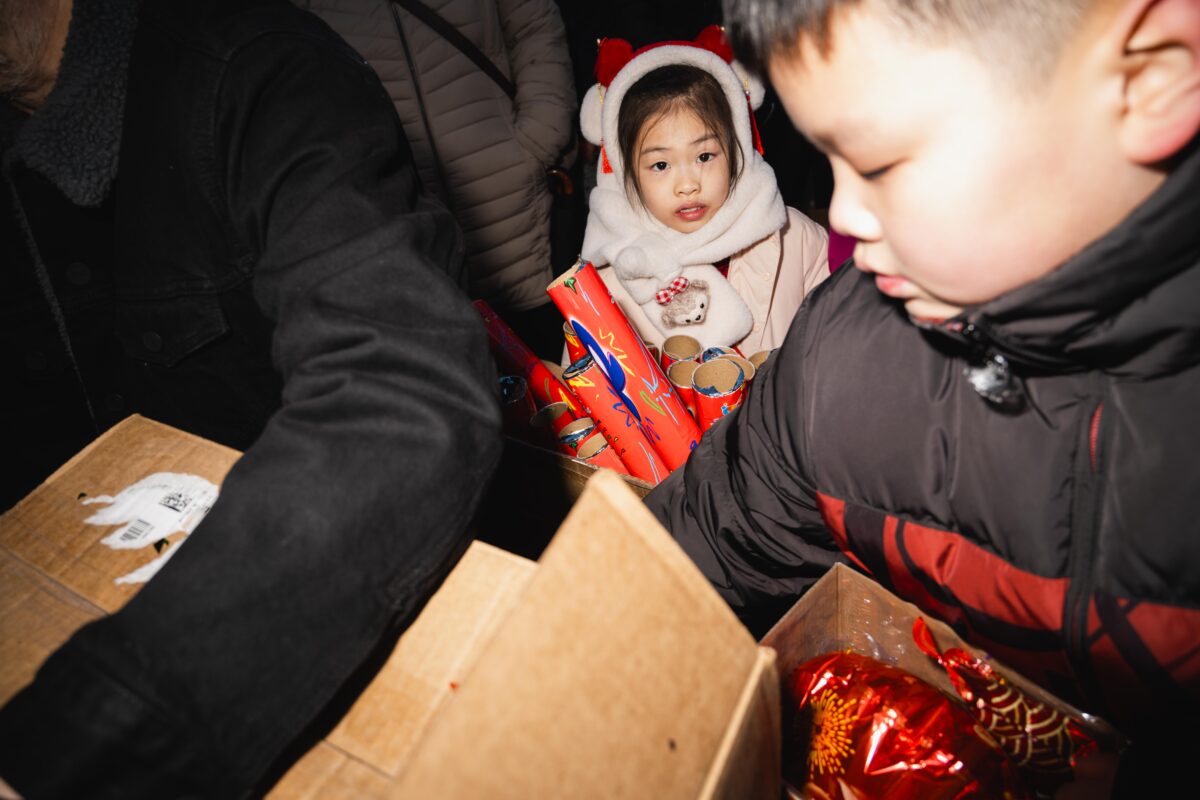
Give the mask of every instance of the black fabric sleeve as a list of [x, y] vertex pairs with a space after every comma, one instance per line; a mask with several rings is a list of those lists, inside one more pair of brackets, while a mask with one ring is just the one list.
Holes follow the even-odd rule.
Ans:
[[83, 628], [46, 663], [37, 679], [0, 714], [0, 737], [13, 745], [0, 773], [28, 797], [242, 797], [376, 647], [411, 621], [467, 546], [466, 527], [500, 454], [499, 415], [485, 334], [476, 314], [455, 283], [461, 260], [460, 234], [447, 212], [423, 198], [391, 104], [370, 69], [333, 44], [294, 33], [259, 38], [232, 61], [221, 98], [211, 145], [235, 234], [255, 257], [254, 294], [274, 323], [273, 361], [284, 379], [282, 408], [229, 474], [211, 513], [158, 575], [121, 612]]
[[753, 633], [759, 637], [805, 590], [837, 562], [845, 559], [824, 527], [802, 459], [806, 426], [804, 372], [807, 306], [801, 310], [785, 342], [757, 374], [743, 406], [711, 428], [686, 463], [646, 497], [646, 503]]

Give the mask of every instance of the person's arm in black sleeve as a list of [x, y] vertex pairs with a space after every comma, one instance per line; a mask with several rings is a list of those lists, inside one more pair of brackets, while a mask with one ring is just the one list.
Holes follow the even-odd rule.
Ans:
[[708, 430], [687, 462], [645, 498], [649, 507], [752, 632], [760, 636], [811, 585], [835, 563], [845, 560], [823, 525], [803, 460], [804, 439], [813, 422], [804, 418], [805, 401], [804, 370], [808, 315], [806, 306], [802, 308], [784, 344], [756, 376], [743, 406]]
[[286, 747], [382, 641], [411, 622], [467, 545], [466, 526], [500, 455], [499, 414], [484, 330], [471, 306], [447, 273], [459, 260], [459, 235], [447, 212], [423, 199], [391, 105], [368, 67], [324, 42], [293, 36], [257, 41], [235, 58], [222, 92], [213, 148], [236, 232], [257, 255], [253, 293], [275, 324], [273, 360], [284, 378], [283, 407], [228, 475], [213, 510], [165, 567], [123, 610], [80, 631], [46, 663], [36, 680], [0, 714], [0, 737], [10, 749], [0, 773], [27, 797], [245, 797]]

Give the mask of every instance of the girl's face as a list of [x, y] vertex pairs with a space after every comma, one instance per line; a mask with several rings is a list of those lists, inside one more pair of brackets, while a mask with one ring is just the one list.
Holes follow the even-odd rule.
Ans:
[[689, 109], [678, 109], [652, 119], [644, 127], [639, 138], [634, 167], [643, 205], [652, 216], [671, 229], [684, 233], [694, 232], [707, 223], [726, 201], [730, 188], [728, 156], [724, 151], [717, 136]]

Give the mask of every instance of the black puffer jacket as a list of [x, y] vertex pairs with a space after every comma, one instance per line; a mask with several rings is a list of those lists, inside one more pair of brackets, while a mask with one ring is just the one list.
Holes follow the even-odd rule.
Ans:
[[[752, 629], [762, 631], [836, 560], [848, 558], [888, 586], [1064, 698], [1107, 718], [1133, 736], [1153, 736], [1200, 699], [1200, 459], [1200, 156], [1194, 148], [1162, 188], [1114, 230], [1045, 278], [928, 331], [913, 326], [900, 306], [877, 292], [869, 276], [844, 268], [808, 299], [783, 345], [756, 380], [745, 407], [706, 436], [688, 463], [648, 497], [648, 504]], [[993, 401], [980, 395], [991, 382]]]

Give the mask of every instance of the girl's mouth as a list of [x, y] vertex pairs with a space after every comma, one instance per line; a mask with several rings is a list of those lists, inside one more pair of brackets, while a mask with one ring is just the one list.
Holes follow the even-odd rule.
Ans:
[[702, 204], [679, 207], [675, 212], [676, 216], [686, 221], [695, 221], [701, 218], [706, 214], [708, 207]]

